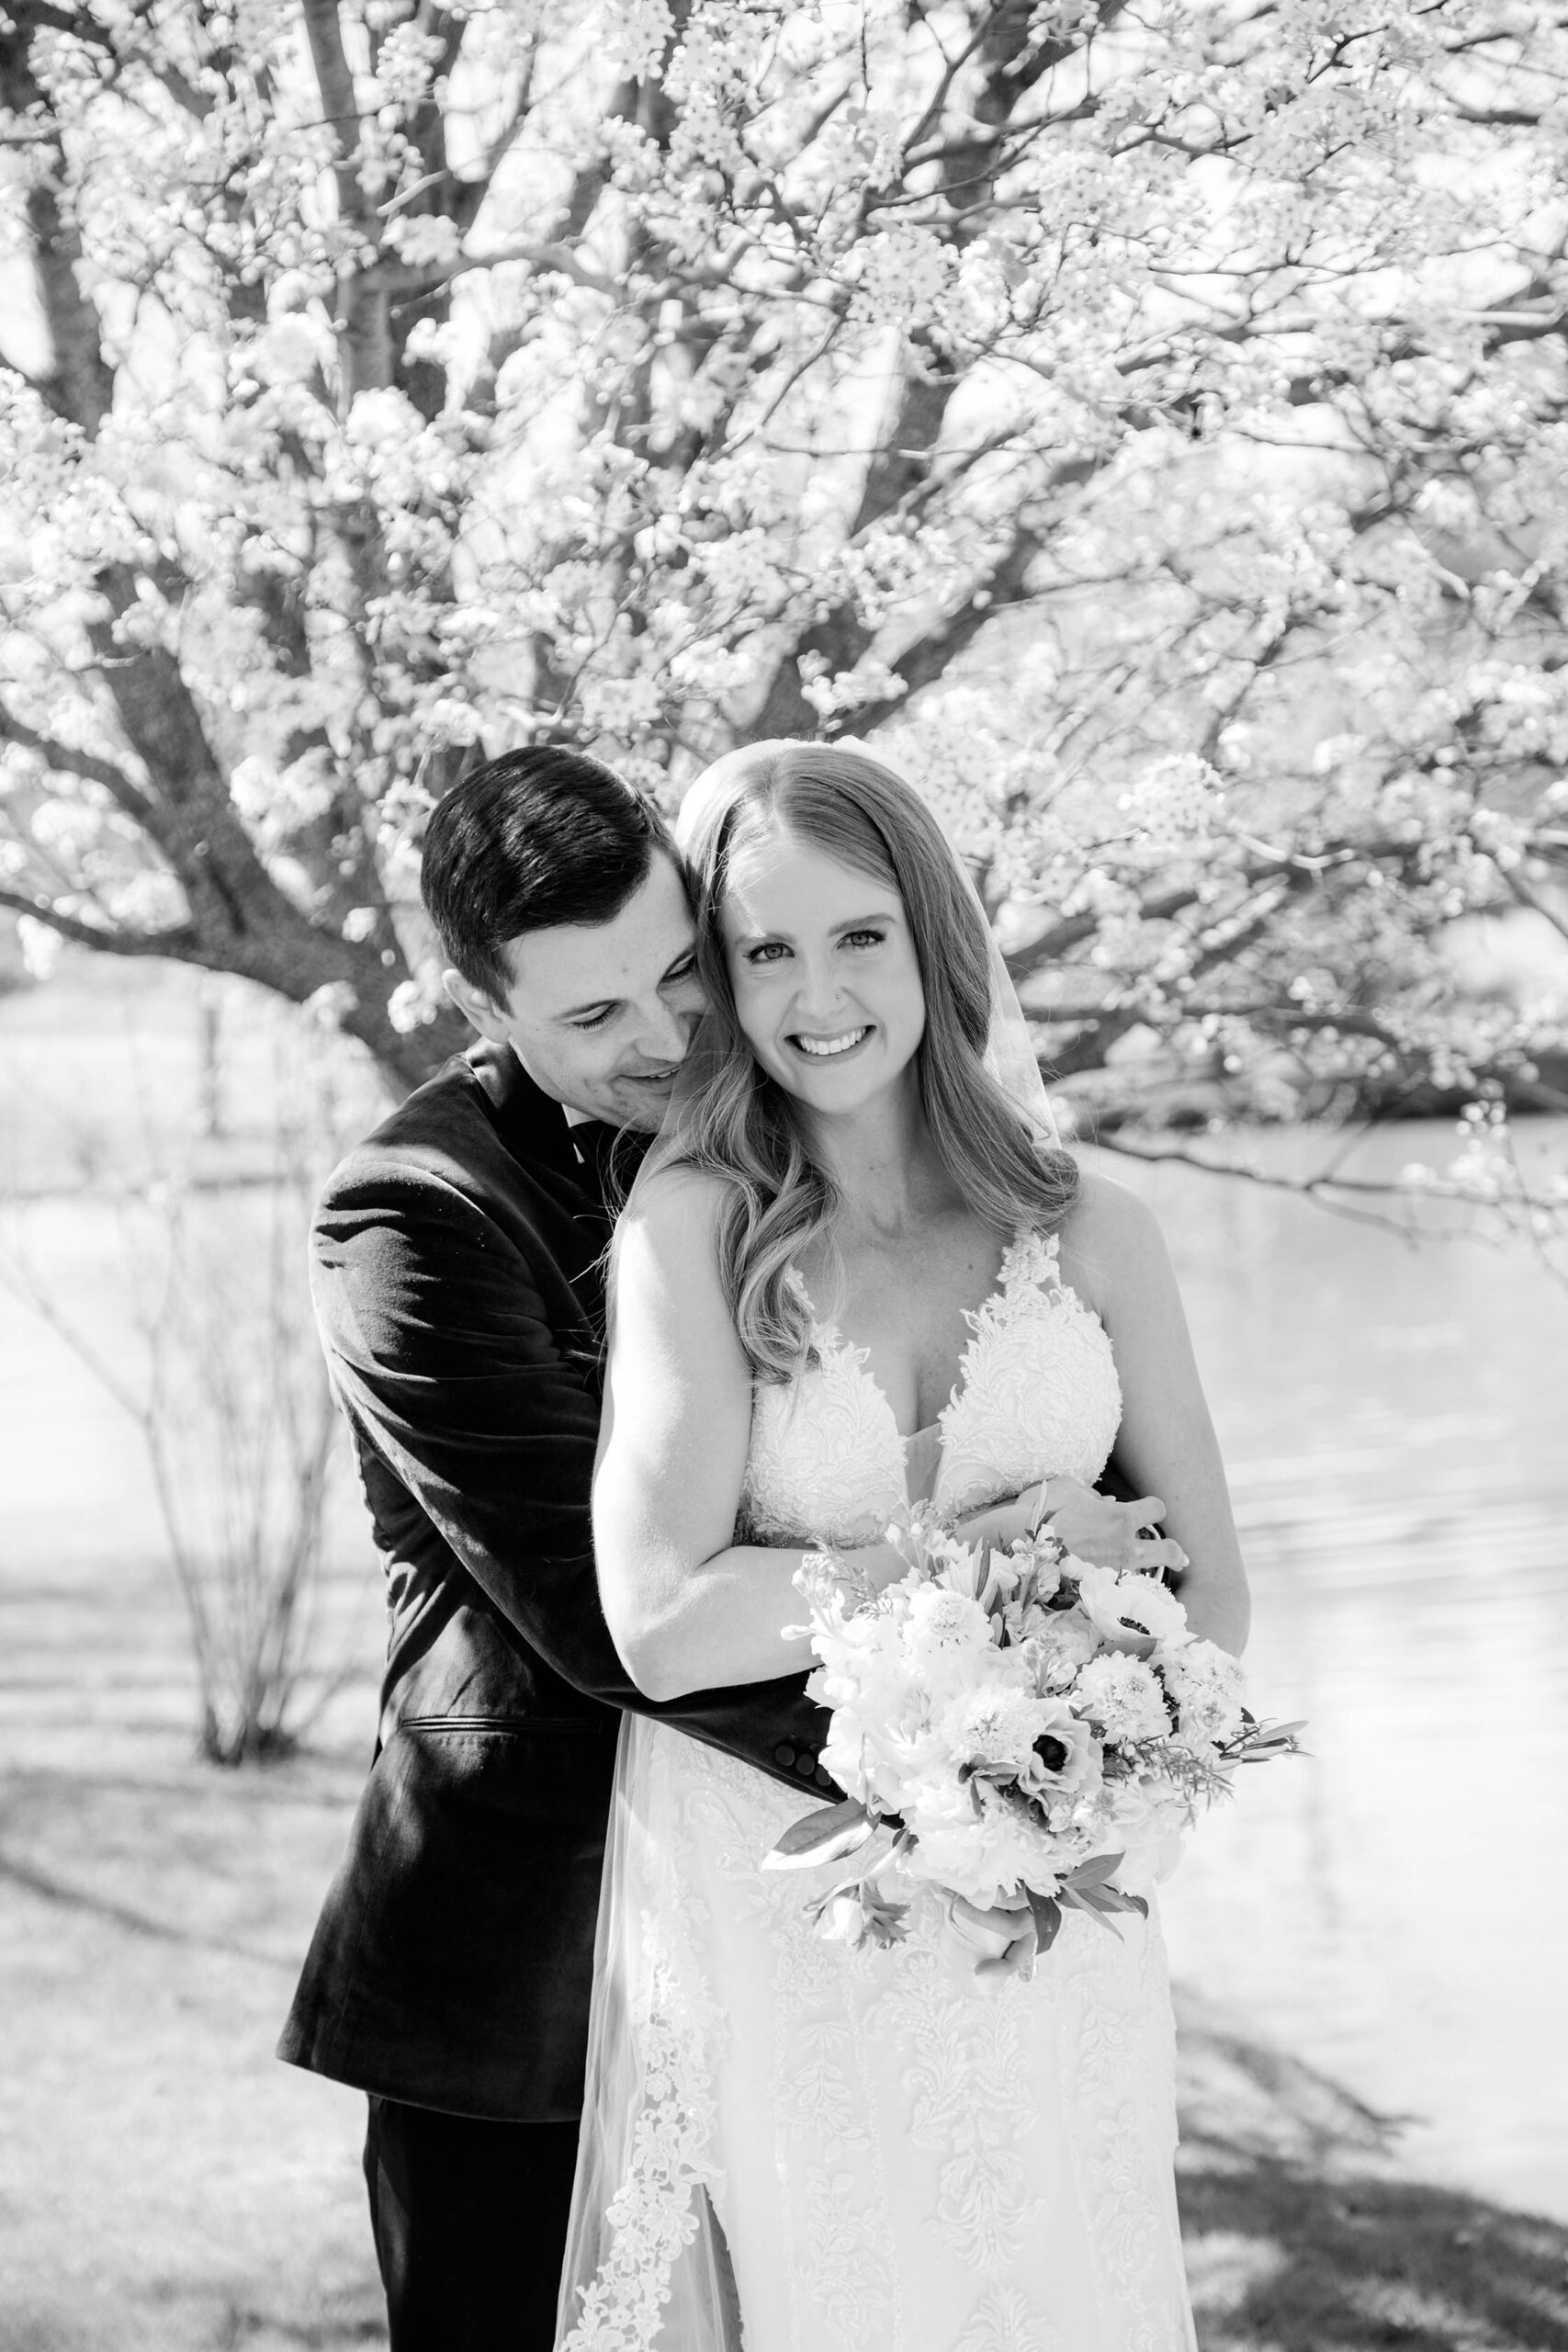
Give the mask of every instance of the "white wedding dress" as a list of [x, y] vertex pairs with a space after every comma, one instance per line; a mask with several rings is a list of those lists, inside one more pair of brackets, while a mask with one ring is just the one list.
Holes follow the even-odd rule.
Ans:
[[[626, 1717], [606, 1872], [583, 2141], [558, 2341], [573, 2352], [1195, 2352], [1174, 2200], [1174, 2030], [1157, 1922], [1124, 1917], [1119, 1938], [1073, 1913], [1032, 1981], [985, 1991], [941, 1941], [935, 1898], [917, 1898], [907, 1944], [859, 1954], [816, 1935], [804, 1906], [836, 1873], [761, 1872], [760, 1859], [812, 1798], [647, 1718]], [[939, 1508], [973, 1507], [1055, 1472], [1092, 1484], [1107, 1461], [1122, 1407], [1110, 1342], [1099, 1321], [1058, 1279], [1055, 1241], [1025, 1235], [1006, 1252], [995, 1294], [976, 1316], [954, 1394], [934, 1430], [906, 1442], [861, 1352], [818, 1322], [816, 1363], [789, 1385], [758, 1387], [742, 1511], [750, 1541], [866, 1541], [926, 1483]]]

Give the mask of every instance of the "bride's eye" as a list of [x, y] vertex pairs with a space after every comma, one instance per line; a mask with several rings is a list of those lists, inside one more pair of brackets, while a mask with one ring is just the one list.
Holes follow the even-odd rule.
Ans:
[[763, 942], [745, 951], [744, 961], [750, 966], [771, 963], [790, 953], [783, 942]]
[[843, 944], [858, 946], [875, 945], [883, 944], [886, 936], [886, 932], [874, 928], [864, 928], [845, 934]]

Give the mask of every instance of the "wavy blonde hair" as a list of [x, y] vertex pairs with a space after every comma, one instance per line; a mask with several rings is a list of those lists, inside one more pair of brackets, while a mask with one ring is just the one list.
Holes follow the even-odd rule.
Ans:
[[676, 830], [696, 888], [697, 960], [709, 1001], [675, 1121], [656, 1148], [650, 1165], [683, 1165], [722, 1179], [728, 1195], [718, 1220], [719, 1271], [738, 1334], [758, 1378], [783, 1384], [811, 1356], [810, 1318], [792, 1267], [830, 1225], [840, 1201], [832, 1179], [812, 1156], [797, 1104], [758, 1064], [737, 1015], [720, 922], [733, 854], [773, 826], [897, 890], [908, 922], [925, 996], [926, 1022], [915, 1061], [922, 1107], [938, 1154], [968, 1204], [1000, 1235], [1057, 1227], [1077, 1193], [1077, 1167], [1068, 1153], [1043, 1146], [983, 1061], [993, 1011], [989, 943], [983, 913], [936, 819], [910, 786], [885, 763], [851, 745], [775, 741], [749, 745], [720, 759], [692, 787]]

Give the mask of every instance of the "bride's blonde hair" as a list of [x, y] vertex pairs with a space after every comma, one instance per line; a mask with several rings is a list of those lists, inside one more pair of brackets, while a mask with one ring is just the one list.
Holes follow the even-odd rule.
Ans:
[[983, 1062], [992, 1012], [990, 950], [984, 917], [931, 809], [895, 771], [858, 747], [782, 741], [747, 745], [715, 763], [694, 786], [677, 831], [696, 888], [697, 961], [709, 1001], [677, 1118], [653, 1152], [651, 1165], [685, 1165], [722, 1178], [729, 1194], [718, 1223], [719, 1272], [740, 1341], [758, 1378], [786, 1382], [810, 1355], [810, 1317], [790, 1269], [829, 1224], [840, 1203], [832, 1180], [812, 1157], [794, 1099], [760, 1068], [738, 1020], [720, 921], [734, 852], [773, 826], [898, 891], [907, 916], [924, 991], [926, 1021], [915, 1064], [927, 1125], [941, 1159], [976, 1214], [1003, 1237], [1023, 1227], [1050, 1231], [1061, 1222], [1077, 1192], [1077, 1167], [1068, 1153], [1043, 1146]]

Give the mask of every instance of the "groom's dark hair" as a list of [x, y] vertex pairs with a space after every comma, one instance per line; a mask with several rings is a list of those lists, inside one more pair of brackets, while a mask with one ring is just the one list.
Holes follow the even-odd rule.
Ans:
[[567, 747], [542, 745], [508, 752], [472, 771], [443, 797], [428, 819], [422, 854], [421, 896], [447, 960], [471, 986], [502, 1004], [513, 985], [503, 953], [506, 943], [526, 933], [558, 925], [606, 923], [619, 912], [645, 880], [656, 853], [677, 856], [668, 828], [654, 805], [598, 758]]

